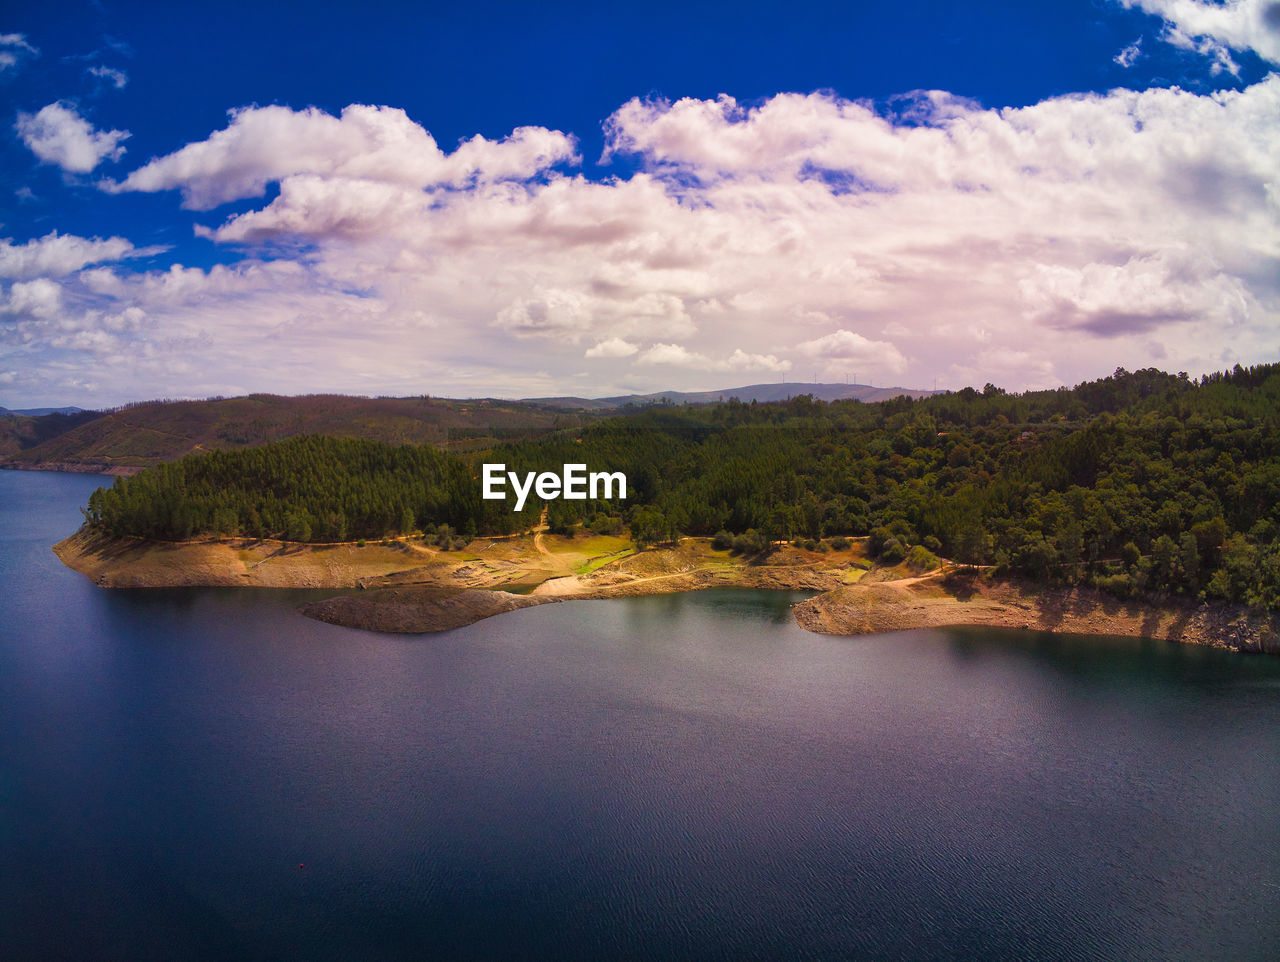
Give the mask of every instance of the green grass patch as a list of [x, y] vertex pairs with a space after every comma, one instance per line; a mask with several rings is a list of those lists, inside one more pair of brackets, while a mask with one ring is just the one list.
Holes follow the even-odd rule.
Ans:
[[574, 566], [573, 570], [576, 575], [583, 575], [588, 574], [621, 557], [634, 552], [633, 548], [629, 545], [611, 554], [590, 558]]
[[593, 535], [586, 537], [577, 537], [570, 539], [551, 537], [544, 539], [544, 545], [553, 553], [571, 553], [585, 555], [592, 558], [604, 555], [616, 554], [633, 547], [630, 540], [622, 537], [606, 535]]

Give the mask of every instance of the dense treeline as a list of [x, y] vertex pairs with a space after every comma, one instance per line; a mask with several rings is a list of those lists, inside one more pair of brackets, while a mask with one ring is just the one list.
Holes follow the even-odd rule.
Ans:
[[[1010, 395], [990, 385], [920, 400], [816, 402], [803, 396], [782, 404], [725, 404], [648, 411], [491, 449], [464, 463], [422, 448], [329, 448], [314, 439], [237, 452], [233, 460], [187, 459], [118, 484], [113, 495], [98, 495], [89, 517], [114, 532], [172, 537], [195, 531], [288, 532], [289, 512], [310, 523], [309, 540], [336, 540], [343, 519], [346, 537], [371, 536], [446, 523], [468, 531], [505, 531], [528, 526], [544, 506], [534, 495], [520, 517], [504, 503], [479, 501], [479, 462], [503, 460], [511, 471], [556, 470], [565, 462], [627, 474], [630, 497], [622, 503], [552, 500], [546, 505], [552, 524], [563, 531], [579, 521], [597, 528], [626, 522], [637, 541], [655, 543], [685, 534], [731, 533], [750, 543], [870, 534], [872, 550], [892, 561], [931, 551], [967, 563], [1001, 566], [1039, 579], [1094, 582], [1118, 595], [1170, 593], [1280, 607], [1280, 365], [1267, 365], [1212, 375], [1197, 381], [1152, 370], [1125, 372], [1071, 389]], [[372, 474], [373, 449], [403, 467]], [[239, 500], [208, 507], [233, 492]]]
[[308, 436], [248, 449], [213, 452], [159, 465], [91, 495], [86, 515], [89, 521], [110, 534], [180, 540], [201, 533], [283, 538], [296, 541], [334, 542], [408, 533], [444, 525], [474, 535], [479, 528], [513, 530], [521, 522], [495, 502], [483, 502], [469, 467], [456, 457], [427, 446], [394, 446], [366, 440]]

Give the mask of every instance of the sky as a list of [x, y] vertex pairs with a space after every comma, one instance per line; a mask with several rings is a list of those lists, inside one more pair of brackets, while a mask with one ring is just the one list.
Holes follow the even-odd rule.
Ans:
[[713, 389], [782, 379], [958, 389], [992, 382], [1013, 391], [1048, 388], [1149, 366], [1195, 374], [1280, 359], [1280, 0], [1084, 0], [858, 3], [411, 3], [51, 3], [0, 5], [0, 407], [105, 406], [143, 399], [274, 393], [528, 397]]

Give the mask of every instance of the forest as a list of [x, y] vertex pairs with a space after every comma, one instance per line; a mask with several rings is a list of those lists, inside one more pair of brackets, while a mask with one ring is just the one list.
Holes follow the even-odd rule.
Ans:
[[[1118, 596], [1176, 595], [1280, 608], [1280, 365], [1259, 365], [1193, 379], [1156, 370], [1124, 371], [1068, 389], [1010, 394], [992, 385], [914, 400], [819, 402], [806, 395], [771, 404], [723, 403], [647, 409], [462, 454], [418, 446], [309, 436], [238, 450], [195, 455], [147, 469], [91, 496], [87, 522], [109, 534], [169, 539], [211, 534], [326, 542], [424, 533], [449, 545], [478, 534], [502, 534], [529, 529], [546, 507], [553, 530], [571, 533], [580, 525], [600, 531], [627, 527], [640, 545], [671, 541], [681, 535], [710, 535], [750, 553], [787, 540], [820, 547], [831, 537], [869, 537], [869, 551], [887, 563], [940, 555], [961, 564], [990, 566], [1041, 581], [1093, 584]], [[628, 500], [541, 502], [533, 495], [522, 513], [480, 497], [480, 463], [502, 461], [513, 471], [558, 471], [564, 462], [627, 474]]]

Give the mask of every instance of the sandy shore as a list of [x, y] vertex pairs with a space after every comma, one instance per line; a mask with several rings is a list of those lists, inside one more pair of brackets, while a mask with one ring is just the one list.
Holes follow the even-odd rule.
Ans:
[[1044, 587], [1009, 581], [989, 582], [981, 577], [945, 578], [936, 573], [929, 576], [844, 586], [799, 604], [794, 611], [797, 622], [808, 630], [830, 634], [868, 634], [920, 628], [974, 625], [1071, 633], [1143, 637], [1252, 652], [1280, 653], [1280, 615], [1224, 604], [1125, 602], [1093, 589]]
[[103, 538], [83, 529], [52, 548], [61, 561], [105, 588], [138, 588], [190, 586], [242, 586], [288, 588], [334, 588], [357, 587], [366, 579], [383, 577], [413, 566], [431, 569], [433, 557], [401, 543], [388, 546], [375, 543], [359, 549], [354, 545], [314, 546], [265, 541], [209, 539], [179, 543]]
[[330, 623], [371, 630], [418, 633], [444, 630], [531, 605], [579, 599], [598, 599], [688, 591], [720, 586], [827, 591], [861, 577], [865, 563], [857, 549], [823, 554], [783, 546], [764, 559], [749, 560], [712, 549], [706, 539], [685, 539], [678, 545], [636, 552], [630, 542], [614, 537], [563, 538], [542, 533], [507, 539], [478, 539], [461, 552], [444, 552], [411, 540], [367, 544], [309, 545], [239, 539], [204, 539], [180, 543], [105, 538], [84, 529], [53, 547], [60, 560], [105, 588], [213, 586], [356, 589], [352, 592], [306, 606], [303, 614]]
[[177, 544], [103, 538], [83, 529], [53, 548], [63, 562], [105, 587], [235, 586], [355, 589], [305, 607], [303, 614], [329, 623], [377, 631], [423, 633], [450, 629], [528, 606], [579, 599], [602, 599], [727, 587], [806, 590], [820, 594], [794, 608], [797, 624], [814, 632], [849, 635], [968, 625], [1153, 638], [1246, 651], [1280, 652], [1280, 616], [1224, 604], [1124, 602], [1092, 589], [1067, 589], [933, 573], [917, 577], [901, 568], [867, 571], [861, 546], [824, 554], [783, 546], [761, 559], [748, 560], [712, 549], [706, 539], [684, 539], [677, 545], [637, 553], [627, 540], [614, 537], [563, 538], [542, 532], [508, 539], [478, 539], [461, 552], [444, 552], [410, 539], [371, 544], [303, 545], [269, 541], [207, 539]]

